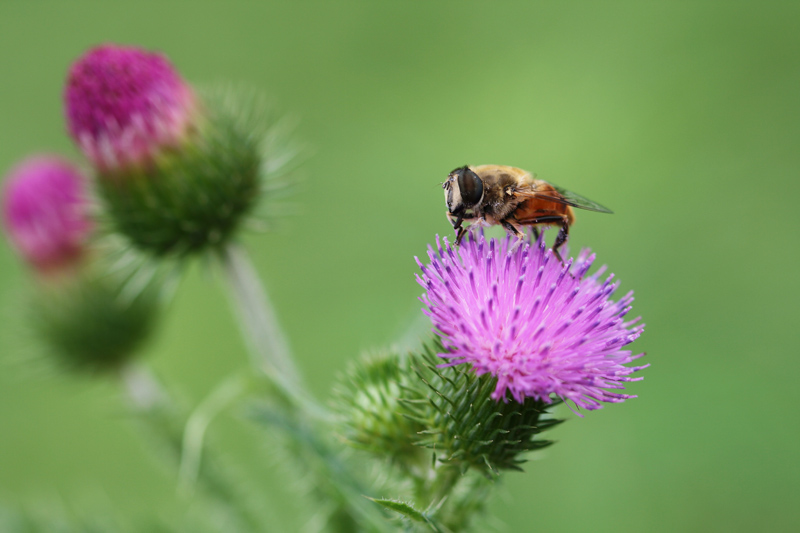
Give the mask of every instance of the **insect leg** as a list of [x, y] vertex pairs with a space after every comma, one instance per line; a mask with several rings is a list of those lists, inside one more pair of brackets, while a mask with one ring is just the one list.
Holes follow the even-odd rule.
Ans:
[[517, 237], [520, 241], [524, 236], [516, 227], [506, 220], [503, 220], [499, 223], [505, 228], [508, 233], [513, 235]]
[[456, 220], [453, 220], [452, 216], [448, 212], [448, 217], [450, 220], [456, 233], [455, 245], [459, 245], [463, 237], [467, 230], [462, 226], [463, 218], [463, 213], [457, 216]]
[[562, 219], [560, 230], [557, 236], [553, 246], [553, 253], [559, 260], [563, 265], [563, 260], [558, 252], [558, 248], [562, 246], [567, 240], [569, 231], [569, 225], [567, 221]]
[[560, 226], [560, 230], [557, 236], [552, 249], [556, 257], [563, 263], [563, 261], [557, 249], [560, 247], [567, 241], [569, 229], [569, 220], [559, 215], [545, 215], [529, 219], [517, 220], [520, 224], [532, 226], [534, 230], [536, 230], [535, 225], [556, 225]]
[[499, 223], [505, 228], [508, 233], [517, 237], [517, 238], [513, 245], [509, 248], [509, 252], [512, 252], [516, 250], [518, 246], [522, 243], [526, 235], [522, 233], [512, 224], [507, 220], [503, 220]]
[[468, 229], [460, 226], [457, 229], [457, 234], [455, 242], [456, 246], [460, 245], [461, 242], [464, 236], [467, 233]]

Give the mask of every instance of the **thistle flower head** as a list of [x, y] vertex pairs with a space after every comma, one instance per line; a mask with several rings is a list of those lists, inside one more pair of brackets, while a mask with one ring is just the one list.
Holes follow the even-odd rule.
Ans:
[[89, 51], [72, 66], [64, 93], [66, 118], [71, 135], [93, 164], [98, 176], [98, 192], [113, 227], [139, 249], [158, 256], [186, 257], [191, 254], [222, 248], [254, 211], [264, 192], [268, 192], [291, 154], [279, 153], [274, 147], [273, 117], [267, 115], [260, 99], [240, 91], [209, 91], [197, 96], [164, 56], [135, 48], [104, 44]]
[[11, 242], [28, 263], [40, 272], [49, 272], [73, 265], [80, 260], [93, 226], [88, 213], [88, 205], [85, 180], [79, 170], [69, 162], [53, 156], [39, 156], [25, 160], [12, 170], [6, 180], [2, 206], [4, 226]]
[[138, 48], [107, 44], [91, 49], [75, 62], [70, 69], [64, 94], [65, 109], [68, 131], [85, 155], [100, 169], [115, 169], [145, 163], [164, 148], [177, 145], [187, 133], [191, 124], [195, 102], [193, 92], [163, 55], [146, 51]]
[[540, 240], [534, 244], [523, 243], [514, 248], [515, 239], [489, 240], [480, 235], [453, 249], [445, 239], [443, 246], [437, 236], [437, 249], [429, 248], [430, 263], [426, 265], [417, 260], [423, 274], [416, 278], [426, 291], [421, 298], [446, 350], [438, 356], [448, 359], [447, 365], [470, 364], [478, 375], [489, 373], [498, 380], [491, 398], [508, 401], [508, 395], [520, 403], [529, 397], [549, 403], [552, 394], [589, 410], [601, 408], [603, 402], [620, 402], [633, 396], [612, 391], [622, 389], [624, 382], [638, 380], [630, 375], [646, 366], [624, 367], [639, 356], [623, 348], [641, 335], [644, 325], [636, 325], [639, 319], [624, 320], [633, 299], [631, 291], [614, 303], [610, 298], [618, 286], [611, 275], [601, 282], [602, 268], [592, 275], [586, 275], [596, 257], [587, 250], [562, 265]]

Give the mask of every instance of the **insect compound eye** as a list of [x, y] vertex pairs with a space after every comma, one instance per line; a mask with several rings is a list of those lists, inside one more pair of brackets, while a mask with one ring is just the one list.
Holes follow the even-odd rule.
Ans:
[[468, 207], [476, 205], [481, 201], [483, 194], [483, 183], [476, 173], [467, 167], [457, 170], [457, 179], [463, 204]]
[[446, 186], [444, 192], [445, 199], [448, 210], [452, 213], [456, 207], [453, 201], [453, 192], [452, 187]]

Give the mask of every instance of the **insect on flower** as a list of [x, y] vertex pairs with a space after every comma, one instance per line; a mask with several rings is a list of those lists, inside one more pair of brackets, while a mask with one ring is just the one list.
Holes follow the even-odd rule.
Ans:
[[468, 230], [461, 225], [465, 221], [490, 225], [502, 225], [508, 233], [522, 239], [521, 226], [532, 226], [534, 239], [538, 239], [538, 226], [558, 225], [560, 229], [553, 246], [553, 252], [559, 260], [563, 262], [558, 250], [567, 240], [570, 226], [574, 223], [573, 207], [605, 213], [613, 213], [609, 209], [587, 198], [534, 177], [531, 173], [518, 168], [500, 165], [483, 165], [474, 167], [464, 166], [451, 171], [443, 185], [448, 211], [447, 215], [457, 233], [456, 244], [460, 244]]

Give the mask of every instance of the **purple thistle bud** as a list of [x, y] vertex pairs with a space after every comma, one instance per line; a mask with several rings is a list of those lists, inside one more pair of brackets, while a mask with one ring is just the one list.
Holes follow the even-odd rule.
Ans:
[[40, 272], [51, 272], [77, 264], [85, 251], [85, 245], [93, 226], [88, 213], [88, 204], [84, 178], [78, 169], [68, 162], [54, 156], [40, 156], [25, 160], [11, 171], [6, 180], [3, 197], [3, 223], [10, 240], [24, 259]]
[[492, 399], [508, 401], [507, 392], [520, 404], [528, 397], [550, 403], [552, 394], [590, 410], [602, 408], [601, 402], [621, 402], [634, 396], [606, 390], [624, 389], [623, 382], [640, 380], [629, 375], [649, 365], [630, 367], [622, 366], [642, 356], [623, 349], [644, 331], [638, 319], [624, 321], [633, 300], [631, 291], [616, 302], [609, 299], [618, 286], [611, 275], [604, 281], [598, 280], [605, 268], [587, 277], [595, 256], [586, 249], [562, 266], [540, 239], [534, 246], [524, 242], [514, 249], [515, 239], [487, 240], [479, 234], [455, 249], [445, 239], [443, 247], [437, 235], [437, 250], [429, 247], [429, 266], [417, 261], [424, 274], [416, 280], [427, 290], [420, 299], [427, 308], [422, 311], [431, 318], [446, 350], [438, 355], [449, 360], [444, 367], [468, 362], [479, 376], [487, 372], [498, 379]]
[[164, 56], [137, 48], [106, 44], [91, 49], [75, 62], [70, 69], [64, 94], [65, 112], [69, 133], [87, 157], [102, 171], [140, 165], [149, 161], [164, 148], [177, 146], [190, 129], [196, 100], [191, 89]]

